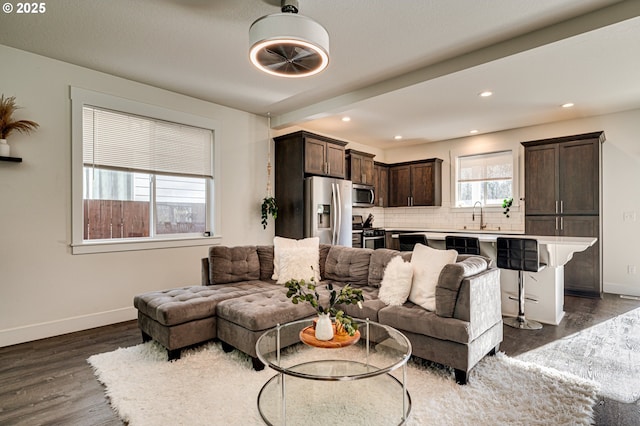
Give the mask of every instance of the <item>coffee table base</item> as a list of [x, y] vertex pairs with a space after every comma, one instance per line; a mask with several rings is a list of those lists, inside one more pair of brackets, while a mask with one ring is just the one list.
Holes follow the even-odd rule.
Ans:
[[[356, 424], [383, 425], [404, 424], [411, 411], [411, 399], [400, 380], [388, 373], [358, 380], [314, 380], [279, 374], [272, 377], [262, 388], [258, 396], [258, 409], [265, 423], [272, 426], [311, 424], [352, 425]], [[340, 375], [341, 362], [333, 361], [315, 361], [310, 363], [302, 364], [300, 368], [332, 368]], [[349, 371], [353, 371], [354, 367], [366, 372], [369, 367], [365, 364], [347, 360]]]

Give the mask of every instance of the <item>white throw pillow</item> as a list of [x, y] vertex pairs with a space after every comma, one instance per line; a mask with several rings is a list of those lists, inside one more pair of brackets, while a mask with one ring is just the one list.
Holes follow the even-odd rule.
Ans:
[[399, 306], [404, 304], [409, 296], [412, 286], [413, 268], [411, 262], [405, 262], [401, 256], [395, 256], [389, 262], [385, 268], [378, 297], [381, 301], [388, 305], [394, 305]]
[[[272, 279], [280, 282], [279, 276], [282, 263], [281, 260], [281, 253], [284, 251], [294, 251], [301, 248], [310, 248], [315, 249], [315, 260], [312, 264], [315, 270], [315, 278], [318, 282], [320, 278], [319, 271], [319, 237], [312, 237], [300, 240], [291, 239], [280, 237], [274, 237], [274, 272], [272, 276]], [[308, 279], [312, 276], [310, 276], [304, 279]]]
[[413, 268], [413, 280], [409, 298], [410, 301], [430, 311], [435, 311], [435, 292], [440, 273], [446, 264], [455, 263], [458, 255], [457, 250], [442, 250], [436, 249], [420, 244], [416, 244], [413, 251], [411, 261]]
[[319, 268], [319, 253], [318, 248], [308, 247], [283, 248], [280, 253], [280, 268], [279, 277], [277, 281], [278, 284], [283, 284], [292, 279], [309, 281], [313, 277], [317, 283], [318, 281], [317, 277]]

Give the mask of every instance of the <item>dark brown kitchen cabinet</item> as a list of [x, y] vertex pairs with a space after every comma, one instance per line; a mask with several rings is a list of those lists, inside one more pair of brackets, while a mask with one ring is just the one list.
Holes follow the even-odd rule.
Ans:
[[322, 136], [303, 131], [299, 131], [291, 134], [281, 136], [274, 138], [276, 145], [281, 147], [281, 152], [287, 152], [292, 157], [285, 157], [276, 159], [276, 164], [282, 164], [291, 166], [292, 161], [304, 167], [303, 172], [309, 176], [313, 175], [326, 176], [340, 178], [345, 178], [345, 147], [347, 143]]
[[442, 160], [435, 158], [419, 161], [404, 163], [398, 163], [394, 164], [389, 167], [389, 206], [393, 207], [410, 206], [441, 206], [441, 168]]
[[374, 156], [375, 155], [350, 149], [345, 151], [347, 178], [351, 180], [354, 184], [374, 185]]
[[603, 131], [585, 134], [526, 142], [521, 143], [525, 148], [525, 233], [532, 235], [545, 235], [591, 237], [598, 237], [597, 243], [583, 252], [574, 253], [573, 258], [564, 267], [565, 294], [599, 297], [602, 292], [602, 282], [601, 227], [600, 223], [601, 201], [601, 146], [605, 139]]
[[385, 164], [376, 162], [374, 165], [374, 183], [375, 205], [381, 207], [389, 207], [389, 166]]
[[304, 178], [315, 175], [345, 178], [345, 147], [347, 143], [304, 131], [300, 131], [274, 138], [275, 144], [275, 195], [278, 205], [278, 218], [275, 222], [275, 229], [276, 235], [289, 238], [304, 238]]

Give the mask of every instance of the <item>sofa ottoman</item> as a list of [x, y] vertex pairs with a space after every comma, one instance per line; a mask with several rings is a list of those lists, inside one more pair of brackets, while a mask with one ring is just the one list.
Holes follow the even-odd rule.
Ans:
[[135, 296], [134, 305], [138, 311], [138, 323], [144, 342], [154, 339], [167, 349], [169, 360], [179, 359], [180, 355], [180, 349], [216, 338], [216, 307], [221, 301], [258, 292], [271, 290], [273, 286], [266, 283], [256, 282], [244, 282], [226, 285], [208, 286], [192, 286], [145, 293]]
[[[261, 370], [265, 366], [257, 359], [256, 348], [256, 343], [258, 339], [265, 331], [278, 325], [306, 318], [311, 318], [317, 315], [315, 309], [308, 303], [293, 304], [290, 299], [286, 297], [286, 289], [280, 289], [251, 294], [219, 302], [216, 310], [218, 339], [223, 342], [223, 347], [227, 352], [235, 348], [251, 356], [255, 370]], [[285, 347], [299, 342], [299, 332], [303, 327], [297, 330], [288, 327], [288, 334], [281, 335], [281, 346]], [[321, 294], [321, 301], [323, 297], [329, 298], [328, 294]], [[321, 289], [317, 290], [322, 293]]]

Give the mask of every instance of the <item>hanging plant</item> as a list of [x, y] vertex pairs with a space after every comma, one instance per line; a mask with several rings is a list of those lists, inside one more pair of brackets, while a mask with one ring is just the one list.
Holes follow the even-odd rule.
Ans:
[[276, 201], [274, 197], [269, 196], [264, 198], [262, 203], [261, 210], [261, 217], [262, 221], [263, 229], [266, 229], [268, 220], [268, 216], [271, 215], [275, 221], [277, 219], [278, 207]]
[[509, 211], [510, 213], [510, 207], [512, 206], [513, 202], [513, 198], [503, 199], [502, 208], [503, 206], [504, 210], [503, 214], [506, 215], [507, 218], [511, 217], [510, 216]]
[[28, 120], [13, 120], [13, 115], [20, 107], [15, 104], [15, 97], [11, 96], [6, 98], [3, 93], [0, 98], [0, 139], [6, 139], [14, 130], [23, 133], [29, 133], [39, 127], [38, 123]]

